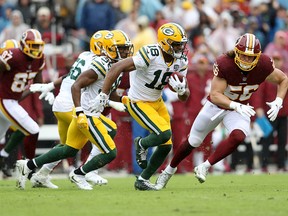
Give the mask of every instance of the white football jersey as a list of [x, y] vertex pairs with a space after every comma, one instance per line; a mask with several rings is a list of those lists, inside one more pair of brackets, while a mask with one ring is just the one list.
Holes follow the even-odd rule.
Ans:
[[111, 67], [111, 64], [110, 59], [104, 56], [96, 56], [98, 57], [94, 57], [92, 62], [90, 66], [90, 69], [92, 69], [97, 73], [98, 77], [97, 81], [94, 82], [88, 86], [84, 89], [81, 95], [81, 106], [84, 110], [84, 113], [88, 115], [95, 116], [99, 116], [94, 114], [96, 113], [91, 113], [88, 111], [91, 107], [91, 103], [101, 91], [102, 87], [103, 87], [104, 79], [107, 73]]
[[186, 76], [187, 72], [188, 64], [187, 58], [178, 59], [174, 59], [174, 61], [169, 64], [166, 64], [163, 57], [161, 49], [158, 44], [150, 44], [142, 47], [133, 58], [136, 70], [130, 73], [130, 88], [128, 94], [129, 98], [134, 101], [154, 101], [158, 100], [161, 96], [162, 90], [168, 82], [170, 75], [174, 72], [179, 72], [185, 76]]
[[77, 59], [73, 64], [70, 70], [68, 75], [62, 81], [59, 93], [56, 97], [52, 107], [53, 112], [67, 112], [72, 111], [72, 110], [74, 106], [73, 100], [72, 98], [71, 87], [79, 76], [80, 76], [80, 74], [89, 69], [93, 59], [96, 55], [94, 53], [87, 51], [85, 51], [80, 54]]

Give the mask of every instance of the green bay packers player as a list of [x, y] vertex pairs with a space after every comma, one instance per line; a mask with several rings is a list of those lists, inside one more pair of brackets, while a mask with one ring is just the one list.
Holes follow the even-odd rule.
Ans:
[[[66, 143], [67, 138], [67, 134], [68, 128], [72, 120], [72, 112], [74, 107], [71, 90], [71, 87], [80, 75], [80, 74], [89, 69], [95, 55], [99, 56], [102, 55], [103, 45], [103, 40], [106, 35], [111, 34], [111, 32], [107, 30], [101, 30], [94, 33], [90, 40], [90, 51], [85, 51], [80, 54], [67, 75], [59, 78], [55, 81], [47, 84], [31, 84], [30, 90], [34, 92], [42, 92], [42, 95], [45, 95], [55, 88], [55, 86], [60, 86], [60, 90], [52, 106], [52, 111], [57, 119], [59, 138], [60, 136], [60, 143]], [[59, 187], [52, 183], [49, 175], [53, 170], [61, 161], [61, 160], [55, 162], [43, 165], [41, 169], [33, 175], [31, 179], [32, 187], [45, 187], [55, 189]], [[86, 178], [88, 180], [93, 184], [98, 185], [108, 184], [108, 180], [103, 178], [99, 175], [97, 170], [87, 173]], [[92, 149], [90, 154], [88, 160], [101, 152], [92, 144]]]
[[[185, 52], [187, 41], [187, 35], [181, 26], [175, 23], [167, 23], [158, 28], [158, 43], [144, 46], [138, 51], [136, 55], [130, 58], [120, 61], [112, 66], [105, 79], [101, 93], [97, 96], [96, 100], [95, 109], [98, 110], [105, 105], [108, 99], [109, 89], [121, 72], [130, 72], [130, 88], [128, 93], [128, 97], [123, 97], [122, 101], [127, 107], [128, 112], [141, 126], [150, 131], [149, 135], [145, 137], [137, 137], [134, 141], [136, 152], [136, 161], [143, 170], [141, 174], [136, 180], [134, 185], [136, 190], [156, 190], [155, 184], [150, 183], [149, 179], [157, 170], [165, 160], [172, 147], [170, 119], [167, 109], [161, 96], [162, 91], [164, 87], [168, 82], [178, 94], [179, 99], [183, 101], [187, 99], [190, 93], [187, 85], [185, 77], [182, 82], [176, 77], [170, 76], [174, 72], [178, 72], [186, 76], [187, 70], [187, 58]], [[157, 147], [150, 159], [149, 163], [147, 163], [147, 149], [152, 147]]]
[[[17, 166], [19, 174], [17, 184], [20, 189], [24, 189], [27, 176], [31, 171], [31, 170], [44, 164], [52, 162], [69, 157], [73, 157], [85, 144], [89, 140], [90, 142], [98, 147], [101, 153], [92, 158], [92, 159], [82, 166], [72, 171], [69, 175], [70, 180], [76, 184], [80, 189], [89, 190], [93, 189], [91, 185], [85, 180], [85, 174], [91, 171], [101, 168], [113, 160], [116, 156], [116, 147], [113, 138], [116, 133], [116, 125], [112, 120], [100, 114], [103, 110], [97, 112], [94, 108], [95, 99], [101, 90], [106, 74], [109, 70], [112, 62], [132, 55], [131, 51], [133, 46], [130, 40], [124, 32], [117, 32], [104, 36], [103, 44], [104, 50], [107, 56], [94, 56], [90, 67], [77, 78], [71, 89], [75, 109], [73, 109], [73, 119], [69, 126], [65, 145], [60, 145], [52, 149], [47, 153], [38, 157], [28, 161], [22, 160], [17, 161], [16, 167]], [[127, 108], [120, 102], [118, 109], [123, 111]], [[106, 42], [110, 46], [105, 46]], [[80, 92], [82, 88], [84, 92]]]

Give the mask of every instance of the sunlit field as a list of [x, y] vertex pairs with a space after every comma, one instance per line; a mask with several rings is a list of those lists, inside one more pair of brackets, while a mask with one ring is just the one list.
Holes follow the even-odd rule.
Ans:
[[[172, 177], [166, 188], [160, 191], [135, 191], [134, 186], [135, 177], [131, 176], [118, 178], [108, 178], [109, 182], [106, 186], [95, 186], [93, 191], [84, 191], [80, 190], [66, 179], [53, 179], [53, 182], [61, 188], [55, 190], [43, 188], [31, 188], [31, 183], [27, 181], [26, 190], [20, 190], [15, 188], [15, 180], [0, 180], [0, 208], [1, 216], [12, 216], [39, 215], [43, 216], [70, 215], [123, 215], [144, 216], [155, 215], [160, 216], [177, 215], [182, 216], [186, 215], [205, 216], [229, 216], [271, 216], [269, 215], [286, 216], [288, 213], [288, 174], [267, 174], [255, 175], [251, 174], [243, 175], [228, 174], [217, 176], [209, 175], [207, 181], [200, 185], [191, 173], [187, 175], [176, 175]], [[153, 176], [152, 182], [156, 181], [156, 176]]]

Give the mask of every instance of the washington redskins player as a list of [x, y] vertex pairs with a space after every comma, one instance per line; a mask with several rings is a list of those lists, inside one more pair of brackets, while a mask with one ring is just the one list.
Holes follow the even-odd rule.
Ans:
[[[42, 82], [42, 71], [45, 65], [43, 50], [44, 48], [44, 42], [39, 31], [35, 29], [28, 29], [23, 34], [18, 46], [14, 48], [5, 49], [0, 56], [0, 140], [4, 137], [6, 132], [11, 125], [19, 130], [19, 136], [22, 141], [23, 136], [33, 135], [39, 133], [39, 126], [29, 115], [25, 110], [18, 102], [27, 93], [25, 90], [30, 80], [36, 83]], [[8, 157], [10, 151], [19, 143], [14, 139], [14, 145], [9, 145], [9, 148], [2, 149], [0, 153], [0, 159]]]
[[219, 143], [214, 153], [211, 154], [205, 162], [194, 168], [195, 177], [202, 183], [206, 181], [207, 174], [210, 167], [230, 154], [242, 143], [249, 132], [250, 126], [250, 117], [255, 115], [254, 107], [249, 105], [249, 100], [251, 96], [265, 80], [278, 85], [276, 100], [270, 102], [266, 102], [270, 108], [267, 112], [268, 118], [273, 122], [282, 106], [283, 99], [286, 94], [288, 86], [288, 78], [281, 70], [275, 67], [272, 60], [266, 55], [261, 53], [261, 46], [259, 41], [253, 34], [247, 33], [237, 39], [234, 50], [228, 52], [218, 57], [215, 62], [213, 68], [214, 76], [212, 80], [210, 93], [206, 102], [196, 118], [193, 124], [189, 135], [188, 142], [183, 143], [177, 150], [171, 162], [160, 175], [156, 182], [156, 187], [161, 190], [168, 182], [171, 177], [176, 171], [178, 165], [184, 158], [190, 154], [193, 149], [199, 147], [208, 133], [214, 129], [221, 121], [229, 133], [228, 137]]

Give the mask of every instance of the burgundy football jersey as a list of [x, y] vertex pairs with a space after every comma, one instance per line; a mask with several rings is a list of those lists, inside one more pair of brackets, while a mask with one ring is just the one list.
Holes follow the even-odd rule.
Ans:
[[44, 56], [39, 59], [33, 59], [24, 54], [20, 49], [16, 48], [11, 48], [13, 49], [8, 49], [2, 53], [0, 57], [0, 61], [4, 63], [6, 67], [6, 71], [3, 74], [0, 80], [0, 98], [5, 99], [13, 99], [18, 100], [21, 96], [23, 92], [29, 81], [34, 79], [38, 72], [43, 69], [45, 65]]
[[224, 93], [230, 100], [238, 102], [243, 104], [247, 104], [249, 100], [252, 95], [259, 87], [259, 85], [265, 81], [266, 77], [270, 75], [274, 70], [274, 66], [272, 60], [266, 55], [262, 53], [260, 57], [256, 67], [251, 70], [246, 72], [241, 70], [235, 63], [233, 58], [229, 57], [225, 53], [217, 58], [213, 66], [213, 71], [214, 75], [220, 78], [224, 78], [227, 82], [228, 85]]

